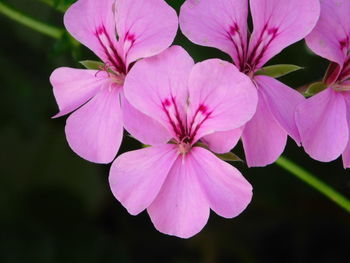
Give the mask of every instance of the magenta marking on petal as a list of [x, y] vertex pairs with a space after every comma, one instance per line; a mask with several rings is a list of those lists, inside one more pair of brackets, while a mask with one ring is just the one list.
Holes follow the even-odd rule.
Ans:
[[341, 42], [340, 40], [340, 44], [342, 50], [343, 49], [347, 46], [347, 41], [342, 40]]
[[278, 30], [278, 28], [269, 28], [271, 29], [267, 29], [269, 30], [267, 31], [269, 35], [276, 35]]
[[210, 111], [209, 110], [207, 106], [203, 104], [200, 104], [195, 113], [190, 124], [189, 130], [188, 133], [189, 138], [189, 142], [192, 143], [195, 138], [198, 131], [204, 122], [208, 119], [212, 112]]
[[126, 75], [127, 71], [125, 64], [119, 55], [111, 39], [104, 26], [105, 25], [102, 25], [95, 29], [95, 34], [106, 55], [115, 68], [115, 70]]
[[104, 25], [100, 25], [102, 26], [97, 27], [95, 31], [96, 36], [99, 36], [105, 33], [106, 31]]
[[238, 65], [235, 65], [241, 70], [243, 70], [244, 66], [245, 63], [244, 63], [246, 55], [246, 47], [245, 49], [243, 38], [238, 25], [237, 23], [234, 23], [229, 29], [227, 33], [227, 37], [232, 43], [236, 51], [238, 58]]
[[255, 56], [258, 48], [261, 44], [263, 40], [263, 36], [265, 31], [266, 31], [267, 27], [267, 24], [265, 24], [261, 32], [257, 42], [252, 51], [250, 54], [249, 58], [248, 56], [247, 64], [251, 64], [253, 60], [253, 59]]
[[[249, 70], [255, 70], [257, 65], [259, 64], [269, 46], [276, 37], [278, 33], [278, 29], [279, 28], [275, 27], [268, 28], [268, 24], [265, 24], [265, 25], [260, 35], [258, 40], [251, 53], [247, 61], [246, 65], [246, 69]], [[250, 73], [245, 71], [244, 71], [246, 73]]]
[[348, 35], [346, 38], [340, 41], [339, 40], [340, 48], [348, 53], [349, 52], [350, 44], [350, 39]]
[[204, 114], [206, 113], [207, 109], [208, 108], [204, 105], [202, 104], [200, 105], [198, 110]]
[[180, 129], [182, 134], [184, 135], [185, 133], [185, 128], [181, 119], [177, 105], [175, 99], [176, 98], [172, 96], [171, 98], [175, 109], [175, 115], [178, 122], [179, 126]]
[[125, 34], [125, 40], [132, 42], [132, 43], [135, 42], [135, 38], [136, 39], [133, 33], [132, 35], [130, 32], [127, 32], [126, 36]]
[[176, 125], [171, 117], [169, 112], [165, 105], [166, 104], [162, 104], [164, 112], [165, 112], [170, 124], [172, 127], [174, 132], [177, 137], [180, 137], [181, 135], [177, 128], [177, 125]]
[[162, 101], [162, 108], [165, 113], [172, 128], [177, 138], [174, 139], [176, 139], [180, 142], [181, 140], [187, 136], [186, 133], [184, 125], [180, 115], [176, 101], [176, 98], [172, 95], [171, 98], [167, 98]]
[[229, 33], [233, 36], [237, 33], [238, 33], [239, 29], [237, 24], [235, 22], [234, 25], [230, 27]]
[[165, 107], [169, 107], [171, 104], [171, 102], [167, 99], [165, 99], [162, 103]]
[[[125, 54], [128, 54], [128, 52], [134, 44], [134, 43], [136, 40], [135, 35], [129, 32], [127, 32], [124, 37], [123, 49]], [[131, 64], [129, 69], [130, 70], [132, 65]]]
[[204, 122], [208, 119], [212, 112], [210, 112], [207, 106], [203, 104], [200, 104], [194, 114], [191, 121], [187, 126], [183, 119], [181, 117], [175, 97], [171, 96], [162, 100], [162, 108], [167, 117], [168, 120], [173, 130], [175, 137], [174, 139], [176, 140], [178, 144], [187, 144], [191, 145], [193, 143], [197, 133], [200, 128]]

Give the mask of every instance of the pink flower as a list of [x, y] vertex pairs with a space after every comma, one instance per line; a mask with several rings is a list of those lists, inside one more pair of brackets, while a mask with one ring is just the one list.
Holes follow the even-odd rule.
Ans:
[[304, 100], [302, 95], [273, 78], [265, 76], [254, 76], [255, 72], [260, 69], [270, 59], [288, 46], [304, 38], [314, 27], [319, 16], [319, 0], [250, 0], [250, 8], [253, 21], [254, 29], [250, 37], [247, 23], [248, 11], [248, 0], [187, 0], [181, 8], [180, 17], [180, 25], [183, 33], [192, 41], [197, 44], [217, 48], [229, 54], [237, 68], [252, 78], [258, 91], [259, 100], [256, 113], [252, 120], [235, 133], [241, 132], [248, 166], [264, 166], [274, 162], [284, 150], [288, 133], [298, 144], [301, 140], [295, 123], [294, 116], [296, 105]]
[[[191, 237], [200, 231], [206, 223], [211, 209], [225, 218], [232, 218], [241, 213], [250, 202], [252, 195], [252, 187], [235, 168], [216, 157], [213, 153], [196, 145], [199, 140], [212, 143], [219, 148], [226, 138], [217, 139], [221, 133], [240, 127], [252, 117], [256, 109], [257, 95], [250, 79], [238, 71], [232, 64], [216, 59], [209, 60], [194, 65], [192, 58], [180, 47], [174, 46], [159, 55], [136, 63], [126, 79], [125, 96], [134, 107], [158, 123], [162, 127], [153, 132], [165, 139], [162, 143], [154, 143], [151, 147], [122, 154], [114, 162], [111, 168], [109, 180], [113, 194], [133, 216], [147, 209], [153, 223], [158, 230], [164, 233], [184, 238]], [[143, 125], [142, 130], [146, 132], [154, 127]], [[140, 141], [147, 138], [146, 134], [141, 138], [133, 134]]]
[[331, 161], [343, 154], [343, 164], [345, 168], [350, 168], [350, 144], [349, 139], [350, 117], [350, 44], [350, 1], [346, 0], [323, 0], [321, 3], [321, 14], [319, 22], [309, 36], [306, 38], [307, 44], [315, 53], [331, 61], [332, 61], [324, 81], [328, 88], [302, 103], [297, 109], [296, 116], [296, 120], [300, 133], [302, 144], [306, 152], [314, 159], [325, 162]]
[[[123, 126], [132, 128], [136, 123], [148, 123], [149, 118], [132, 108], [125, 99], [123, 95], [123, 86], [124, 80], [134, 62], [138, 59], [155, 55], [161, 52], [170, 46], [175, 37], [178, 25], [177, 13], [162, 0], [79, 0], [69, 8], [64, 17], [65, 26], [72, 36], [89, 48], [104, 62], [104, 68], [99, 71], [68, 68], [58, 68], [52, 74], [50, 78], [60, 111], [56, 116], [57, 117], [73, 112], [67, 120], [65, 131], [69, 145], [78, 155], [90, 161], [98, 163], [108, 163], [113, 160], [121, 144], [123, 133]], [[142, 85], [138, 88], [143, 89]]]

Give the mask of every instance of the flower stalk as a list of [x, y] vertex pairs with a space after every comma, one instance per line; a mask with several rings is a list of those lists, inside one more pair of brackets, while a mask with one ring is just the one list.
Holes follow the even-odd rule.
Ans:
[[17, 10], [2, 2], [0, 2], [0, 13], [11, 19], [28, 27], [36, 31], [46, 35], [53, 38], [58, 39], [63, 35], [64, 31], [64, 30], [59, 28], [42, 22], [25, 14], [22, 12]]
[[325, 183], [303, 168], [293, 162], [286, 157], [282, 156], [276, 162], [277, 165], [286, 170], [321, 193], [341, 207], [350, 213], [350, 200]]

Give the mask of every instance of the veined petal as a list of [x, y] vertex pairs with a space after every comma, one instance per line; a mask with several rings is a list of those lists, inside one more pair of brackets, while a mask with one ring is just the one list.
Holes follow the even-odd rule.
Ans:
[[319, 0], [250, 0], [250, 5], [254, 28], [249, 45], [248, 60], [248, 64], [254, 68], [259, 68], [267, 62], [271, 58], [288, 46], [304, 38], [314, 27], [319, 17], [320, 9]]
[[256, 89], [249, 77], [239, 71], [230, 63], [217, 59], [210, 59], [195, 65], [191, 73], [189, 81], [189, 102], [187, 123], [190, 130], [190, 134], [194, 137], [193, 142], [206, 135], [220, 131], [228, 131], [243, 126], [247, 121], [251, 119], [255, 112], [257, 101], [257, 94]]
[[342, 94], [333, 90], [332, 88], [329, 88], [307, 100], [297, 107], [296, 116], [296, 122], [300, 133], [302, 145], [307, 153], [313, 158], [320, 161], [326, 162], [334, 160], [342, 154], [348, 142], [349, 132], [347, 121], [346, 104]]
[[69, 116], [65, 128], [67, 140], [73, 151], [86, 160], [97, 163], [108, 163], [112, 161], [118, 152], [122, 140], [123, 132], [123, 124], [120, 106], [118, 90], [115, 87], [111, 90], [105, 89], [99, 93], [87, 103]]
[[122, 109], [123, 115], [124, 127], [131, 135], [144, 144], [149, 145], [154, 145], [167, 143], [171, 139], [171, 135], [167, 129], [156, 120], [142, 113], [133, 107], [127, 100], [123, 94], [122, 97]]
[[346, 0], [323, 0], [321, 3], [321, 14], [317, 24], [313, 31], [306, 38], [307, 45], [317, 54], [342, 66], [345, 60], [347, 53], [350, 48], [350, 18], [349, 14], [350, 6], [350, 1]]
[[269, 107], [263, 94], [259, 91], [259, 99], [256, 112], [253, 118], [245, 125], [242, 138], [246, 159], [249, 167], [262, 167], [275, 162], [282, 153], [285, 147], [287, 140], [287, 133], [276, 120]]
[[128, 152], [121, 155], [113, 162], [110, 172], [109, 179], [110, 186], [113, 193], [116, 198], [128, 211], [131, 215], [137, 215], [149, 206], [157, 196], [174, 163], [178, 156], [177, 146], [166, 143], [165, 145], [150, 147], [144, 149]]
[[192, 153], [190, 152], [184, 158], [179, 157], [173, 166], [157, 197], [147, 210], [156, 229], [163, 233], [183, 238], [188, 238], [198, 233], [206, 225], [210, 212], [208, 202], [199, 184], [192, 158]]
[[163, 51], [173, 43], [178, 27], [178, 20], [176, 12], [163, 0], [118, 0], [116, 3], [116, 25], [119, 38], [125, 56], [125, 61], [129, 64], [141, 58], [153, 56]]
[[114, 0], [78, 0], [67, 10], [64, 16], [64, 23], [66, 28], [73, 37], [89, 48], [105, 62], [112, 62], [108, 54], [112, 54], [116, 53], [112, 49], [117, 48], [116, 41], [117, 41], [116, 36], [115, 22], [113, 10], [113, 6], [116, 1]]
[[109, 85], [109, 80], [106, 72], [100, 72], [93, 70], [88, 70], [68, 68], [58, 68], [51, 74], [50, 79], [51, 85], [53, 86], [53, 90], [55, 98], [59, 107], [60, 111], [55, 117], [59, 117], [69, 113], [73, 111], [85, 103], [90, 99], [98, 92], [106, 86]]
[[295, 121], [295, 111], [297, 106], [306, 99], [297, 91], [287, 86], [275, 79], [270, 77], [264, 76], [256, 76], [255, 79], [258, 85], [261, 92], [263, 93], [266, 100], [269, 105], [271, 112], [279, 123], [286, 131], [296, 142], [298, 144], [300, 144], [300, 137]]
[[218, 48], [228, 54], [233, 58], [234, 62], [239, 68], [244, 67], [244, 63], [247, 49], [247, 32], [248, 0], [200, 0], [187, 0], [181, 8], [180, 15], [180, 26], [183, 33], [193, 42], [200, 45]]
[[187, 85], [190, 72], [194, 64], [193, 60], [185, 50], [178, 46], [173, 46], [155, 57], [153, 57], [141, 60], [135, 64], [127, 76], [125, 81], [124, 88], [125, 96], [130, 103], [138, 110], [159, 122], [170, 131], [173, 136], [176, 136], [174, 129], [179, 129], [185, 119], [185, 111], [188, 95], [188, 90]]
[[190, 156], [195, 173], [200, 184], [208, 200], [210, 208], [217, 214], [226, 218], [232, 218], [237, 216], [245, 209], [252, 199], [252, 187], [248, 181], [244, 178], [238, 170], [231, 165], [221, 160], [205, 149], [198, 147], [194, 147], [191, 152], [191, 156]]
[[213, 152], [221, 154], [226, 153], [230, 151], [235, 147], [239, 140], [242, 134], [243, 130], [243, 127], [231, 130], [222, 132], [216, 132], [205, 136], [201, 138], [201, 142], [202, 140], [209, 148]]
[[[343, 166], [346, 170], [346, 168], [350, 168], [350, 141], [349, 139], [346, 147], [342, 155]], [[347, 110], [347, 121], [348, 127], [350, 130], [350, 92], [343, 92], [346, 104]], [[350, 131], [349, 134], [350, 136]]]

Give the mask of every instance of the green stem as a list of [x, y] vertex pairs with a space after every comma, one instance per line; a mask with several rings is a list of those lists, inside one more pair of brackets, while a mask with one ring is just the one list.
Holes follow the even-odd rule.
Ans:
[[350, 213], [350, 201], [346, 197], [339, 193], [331, 187], [301, 167], [286, 158], [282, 156], [275, 163], [308, 184], [314, 188], [344, 209]]
[[58, 39], [61, 37], [64, 32], [64, 30], [44, 23], [33, 18], [7, 5], [2, 2], [0, 2], [0, 13], [1, 13], [9, 18], [26, 26], [31, 28], [32, 29], [44, 34], [53, 38]]

